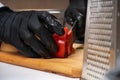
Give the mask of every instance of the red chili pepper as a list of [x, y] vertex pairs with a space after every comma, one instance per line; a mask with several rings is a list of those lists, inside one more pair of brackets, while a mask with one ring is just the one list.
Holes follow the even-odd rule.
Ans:
[[[68, 31], [68, 28], [67, 27], [64, 28], [65, 34], [63, 36], [60, 36], [56, 34], [53, 35], [53, 37], [55, 41], [58, 46], [59, 49], [58, 49], [58, 52], [55, 54], [56, 57], [58, 57], [58, 58], [64, 58], [64, 57], [67, 57], [68, 55], [70, 55], [71, 52], [73, 52], [74, 49], [73, 49], [72, 44], [74, 44], [72, 43], [72, 30], [70, 32]], [[68, 32], [69, 32], [69, 33]]]

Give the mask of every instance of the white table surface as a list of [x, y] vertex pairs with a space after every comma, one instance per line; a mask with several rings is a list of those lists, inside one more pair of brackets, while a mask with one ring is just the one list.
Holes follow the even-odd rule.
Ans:
[[78, 78], [72, 78], [64, 76], [58, 75], [53, 73], [43, 72], [45, 71], [40, 71], [32, 69], [19, 66], [9, 64], [1, 62], [0, 63], [0, 80], [81, 80]]

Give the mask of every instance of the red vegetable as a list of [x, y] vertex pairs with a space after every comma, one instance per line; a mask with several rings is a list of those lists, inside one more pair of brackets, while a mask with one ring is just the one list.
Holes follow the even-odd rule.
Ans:
[[68, 55], [72, 54], [70, 53], [74, 51], [74, 50], [73, 46], [72, 48], [73, 42], [73, 38], [72, 40], [73, 34], [72, 30], [70, 30], [67, 34], [67, 38], [66, 47], [65, 51], [66, 49], [66, 54]]
[[62, 36], [60, 36], [56, 34], [53, 35], [53, 37], [55, 41], [58, 46], [58, 48], [59, 48], [57, 53], [55, 55], [56, 57], [61, 58], [68, 57], [66, 56], [70, 55], [71, 51], [72, 53], [74, 49], [73, 50], [72, 43], [73, 45], [72, 40], [72, 32], [71, 30], [68, 34], [68, 28], [66, 27], [64, 28], [65, 34]]

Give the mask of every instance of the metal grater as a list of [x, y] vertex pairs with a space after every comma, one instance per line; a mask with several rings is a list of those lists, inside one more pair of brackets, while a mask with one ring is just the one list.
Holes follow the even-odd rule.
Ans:
[[111, 69], [117, 66], [117, 58], [119, 56], [120, 50], [120, 12], [119, 14], [120, 8], [120, 0], [88, 0], [87, 16], [86, 27], [85, 47], [84, 54], [84, 62], [83, 67], [82, 80], [102, 80], [103, 76]]

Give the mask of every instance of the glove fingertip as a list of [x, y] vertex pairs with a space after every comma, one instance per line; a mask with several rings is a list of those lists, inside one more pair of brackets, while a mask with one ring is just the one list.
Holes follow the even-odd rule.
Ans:
[[61, 36], [65, 34], [63, 33], [65, 33], [63, 28], [61, 28], [61, 29], [56, 31], [57, 34]]

